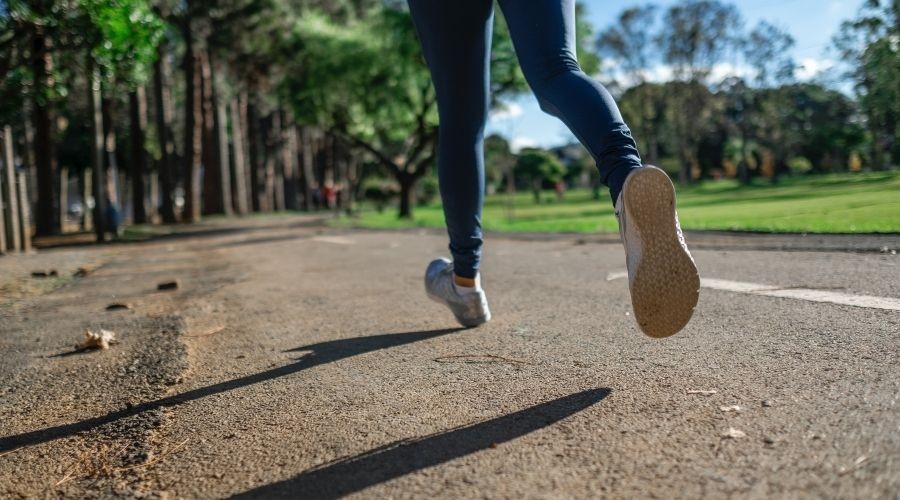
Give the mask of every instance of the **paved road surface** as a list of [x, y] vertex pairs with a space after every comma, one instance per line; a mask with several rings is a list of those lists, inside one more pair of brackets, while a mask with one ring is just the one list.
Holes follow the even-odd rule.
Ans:
[[[607, 240], [491, 238], [486, 249], [484, 282], [496, 320], [481, 329], [457, 330], [449, 313], [423, 296], [421, 274], [430, 258], [445, 253], [443, 238], [433, 233], [324, 230], [304, 218], [285, 217], [227, 225], [139, 244], [47, 251], [37, 256], [0, 259], [0, 286], [9, 300], [0, 300], [0, 497], [108, 496], [333, 498], [337, 496], [539, 498], [578, 497], [791, 497], [896, 498], [900, 487], [900, 306], [900, 256], [877, 252], [767, 251], [764, 238], [728, 241], [697, 237], [696, 259], [705, 280], [696, 317], [684, 332], [664, 341], [640, 335], [631, 317], [621, 247]], [[85, 327], [115, 330], [122, 342], [107, 351], [72, 353]], [[50, 266], [60, 271], [62, 287], [50, 292], [29, 271]], [[156, 283], [178, 278], [179, 290], [158, 292]], [[861, 306], [836, 305], [834, 297], [853, 297]], [[877, 243], [897, 249], [900, 237], [883, 237]], [[86, 276], [66, 279], [79, 265], [89, 271]], [[110, 303], [126, 303], [127, 310], [105, 311]]]

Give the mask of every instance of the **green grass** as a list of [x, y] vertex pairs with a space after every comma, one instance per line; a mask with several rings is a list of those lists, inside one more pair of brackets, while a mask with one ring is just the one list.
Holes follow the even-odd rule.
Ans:
[[[678, 212], [684, 229], [780, 232], [847, 233], [900, 232], [900, 172], [879, 172], [875, 173], [841, 174], [785, 178], [776, 186], [762, 180], [743, 187], [733, 180], [708, 181], [695, 186], [678, 187]], [[484, 207], [483, 224], [486, 230], [521, 232], [616, 232], [618, 227], [608, 195], [604, 193], [600, 200], [593, 200], [588, 190], [573, 190], [566, 193], [564, 202], [556, 201], [552, 192], [545, 193], [542, 204], [534, 204], [530, 193], [500, 194], [488, 197]], [[380, 213], [365, 205], [357, 217], [336, 219], [333, 224], [345, 227], [389, 228], [444, 227], [443, 214], [439, 203], [416, 207], [413, 220], [399, 220], [394, 207]]]

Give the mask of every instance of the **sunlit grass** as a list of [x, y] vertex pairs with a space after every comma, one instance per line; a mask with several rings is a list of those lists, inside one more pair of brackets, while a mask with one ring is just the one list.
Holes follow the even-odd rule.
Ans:
[[[744, 187], [732, 180], [708, 181], [695, 186], [678, 187], [678, 211], [684, 229], [780, 232], [844, 233], [900, 232], [900, 172], [823, 175], [783, 179], [776, 186], [762, 180]], [[604, 192], [599, 200], [594, 200], [588, 190], [567, 191], [564, 201], [557, 201], [552, 191], [545, 193], [542, 204], [534, 204], [531, 193], [501, 194], [487, 197], [482, 223], [487, 230], [521, 232], [616, 232], [618, 228], [609, 196]], [[415, 208], [413, 221], [397, 219], [396, 208], [390, 207], [380, 213], [365, 205], [358, 217], [338, 219], [336, 225], [379, 228], [443, 227], [444, 221], [440, 203]]]

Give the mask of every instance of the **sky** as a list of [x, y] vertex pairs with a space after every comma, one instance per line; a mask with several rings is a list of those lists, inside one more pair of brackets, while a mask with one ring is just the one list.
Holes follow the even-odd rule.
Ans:
[[[829, 52], [830, 42], [843, 20], [854, 18], [865, 0], [732, 0], [744, 18], [746, 29], [750, 29], [763, 19], [794, 36], [795, 44], [791, 54], [801, 67], [797, 74], [800, 79], [806, 80], [827, 74], [829, 67], [833, 65], [834, 54]], [[526, 94], [510, 101], [506, 109], [492, 113], [487, 126], [487, 134], [498, 133], [508, 138], [514, 150], [529, 146], [550, 147], [575, 141], [574, 137], [559, 120], [542, 112], [532, 94]], [[678, 0], [583, 0], [589, 19], [597, 33], [613, 24], [621, 11], [627, 8], [653, 3], [661, 7], [660, 12]], [[729, 72], [728, 68], [722, 68], [721, 73]], [[666, 72], [661, 68], [660, 73]]]

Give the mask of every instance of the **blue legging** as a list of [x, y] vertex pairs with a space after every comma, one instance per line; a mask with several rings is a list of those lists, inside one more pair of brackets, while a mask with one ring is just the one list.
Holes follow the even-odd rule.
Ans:
[[[493, 0], [408, 0], [412, 15], [435, 86], [440, 122], [438, 145], [438, 174], [455, 273], [461, 277], [473, 278], [478, 274], [482, 243], [481, 215], [484, 193], [483, 137], [490, 99], [490, 47], [493, 17]], [[561, 119], [591, 154], [599, 170], [601, 181], [608, 186], [614, 202], [628, 173], [641, 165], [637, 147], [613, 99], [605, 88], [582, 72], [575, 54], [575, 0], [499, 0], [523, 73], [544, 111]]]

